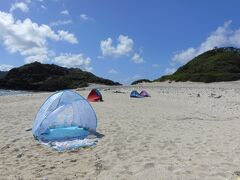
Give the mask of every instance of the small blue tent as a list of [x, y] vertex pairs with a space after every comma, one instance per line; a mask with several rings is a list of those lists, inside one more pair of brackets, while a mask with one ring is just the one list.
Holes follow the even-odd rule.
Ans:
[[77, 93], [69, 90], [65, 90], [56, 93], [49, 97], [44, 103], [39, 110], [35, 118], [35, 121], [33, 125], [32, 131], [33, 135], [36, 139], [44, 142], [61, 141], [76, 139], [83, 139], [87, 137], [90, 131], [92, 132], [96, 132], [97, 122], [96, 114], [91, 106], [86, 99], [81, 96]]
[[143, 96], [142, 96], [135, 90], [133, 90], [130, 95], [130, 97], [135, 98], [143, 98]]

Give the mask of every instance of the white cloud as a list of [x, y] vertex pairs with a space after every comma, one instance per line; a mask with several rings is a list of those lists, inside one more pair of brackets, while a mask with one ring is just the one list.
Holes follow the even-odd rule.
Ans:
[[101, 41], [100, 45], [102, 53], [103, 56], [107, 56], [117, 58], [122, 56], [129, 55], [133, 50], [134, 41], [130, 38], [128, 36], [120, 35], [118, 38], [118, 43], [115, 48], [112, 44], [112, 40], [111, 38], [107, 38], [106, 40]]
[[45, 62], [49, 60], [50, 52], [47, 46], [47, 40], [60, 41], [66, 41], [70, 43], [77, 43], [76, 37], [72, 34], [61, 30], [56, 33], [48, 26], [43, 24], [39, 25], [33, 22], [29, 19], [25, 19], [24, 21], [19, 20], [15, 20], [11, 14], [0, 11], [0, 40], [6, 48], [10, 53], [19, 53], [25, 57], [25, 62], [29, 63], [33, 61]]
[[42, 5], [40, 7], [45, 10], [47, 9], [46, 6]]
[[113, 74], [118, 74], [118, 72], [114, 69], [113, 68], [109, 70], [108, 73]]
[[93, 18], [86, 15], [86, 14], [82, 14], [81, 13], [80, 18], [85, 21], [90, 21], [88, 20], [92, 21], [95, 20]]
[[60, 12], [60, 14], [65, 15], [69, 15], [69, 12], [66, 10], [64, 10]]
[[0, 71], [8, 71], [13, 68], [15, 67], [11, 65], [1, 64], [0, 67]]
[[125, 56], [131, 56], [131, 60], [136, 64], [140, 64], [145, 62], [141, 54], [143, 52], [143, 48], [141, 48], [139, 49], [139, 53], [134, 52], [133, 45], [134, 47], [134, 41], [130, 38], [128, 36], [120, 35], [119, 36], [117, 40], [118, 42], [114, 47], [112, 38], [110, 38], [110, 37], [105, 40], [103, 40], [100, 42], [100, 46], [102, 54], [102, 56], [98, 56], [99, 59], [104, 59], [105, 57], [118, 58]]
[[132, 58], [132, 61], [137, 64], [145, 63], [144, 62], [144, 60], [139, 54], [135, 53], [134, 54]]
[[27, 49], [20, 53], [21, 55], [25, 56], [25, 63], [31, 63], [36, 61], [41, 62], [45, 62], [49, 60], [49, 50], [45, 47], [35, 47]]
[[28, 13], [29, 9], [26, 3], [22, 2], [16, 2], [12, 4], [10, 10], [11, 13], [17, 9], [18, 9], [26, 13], [27, 11]]
[[176, 69], [174, 68], [166, 68], [165, 73], [163, 74], [169, 75], [174, 73], [175, 71], [176, 73]]
[[57, 26], [64, 25], [72, 24], [72, 20], [59, 20], [57, 21], [51, 22], [49, 25], [53, 27], [53, 26]]
[[59, 32], [58, 30], [58, 33], [60, 40], [64, 40], [68, 42], [73, 44], [77, 44], [78, 42], [78, 41], [74, 34], [72, 34], [67, 31], [60, 30]]
[[232, 36], [232, 30], [228, 28], [232, 22], [233, 21], [226, 21], [223, 26], [218, 27], [216, 31], [212, 32], [212, 34], [202, 43], [198, 49], [198, 54], [199, 54], [214, 48], [216, 46], [224, 46], [233, 45], [230, 39]]
[[212, 32], [210, 36], [206, 38], [206, 40], [202, 43], [201, 43], [199, 47], [195, 48], [191, 47], [179, 53], [176, 53], [173, 58], [172, 61], [177, 63], [184, 64], [188, 62], [190, 60], [198, 55], [214, 48], [215, 47], [232, 46], [236, 47], [240, 47], [240, 29], [234, 30], [230, 29], [230, 24], [231, 26], [232, 21], [226, 21], [223, 26], [218, 27], [214, 32]]
[[197, 54], [197, 50], [194, 48], [188, 48], [188, 49], [174, 55], [173, 59], [171, 59], [175, 62], [178, 62], [182, 64], [184, 64], [195, 57]]
[[55, 57], [53, 61], [54, 63], [59, 65], [65, 67], [79, 68], [83, 70], [92, 71], [92, 67], [89, 66], [92, 58], [86, 57], [82, 54], [78, 54], [64, 53], [66, 54], [62, 54], [59, 56]]

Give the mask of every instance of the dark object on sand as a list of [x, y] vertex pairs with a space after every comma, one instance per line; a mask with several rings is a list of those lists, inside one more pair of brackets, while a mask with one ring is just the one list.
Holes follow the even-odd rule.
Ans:
[[235, 171], [234, 174], [238, 176], [240, 176], [240, 171]]
[[103, 89], [103, 91], [107, 91], [111, 89], [110, 88], [107, 88]]
[[24, 131], [28, 131], [27, 132], [32, 130], [32, 128], [29, 128]]
[[216, 96], [216, 94], [212, 93], [211, 94], [209, 97], [213, 97], [213, 98], [217, 99], [222, 97], [222, 95]]
[[113, 91], [113, 93], [125, 93], [127, 92], [117, 91]]

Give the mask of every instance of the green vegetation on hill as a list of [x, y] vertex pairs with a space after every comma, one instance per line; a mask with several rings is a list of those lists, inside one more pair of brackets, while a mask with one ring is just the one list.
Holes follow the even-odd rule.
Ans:
[[232, 47], [228, 47], [224, 48], [216, 48], [212, 50], [206, 52], [196, 57], [185, 65], [179, 68], [175, 73], [171, 75], [164, 76], [154, 81], [164, 81], [168, 80], [179, 81], [183, 81], [204, 82], [208, 83], [210, 82], [231, 81], [240, 80], [240, 50]]
[[0, 79], [5, 77], [8, 72], [6, 71], [0, 71]]
[[145, 83], [143, 82], [148, 83], [153, 82], [147, 79], [140, 79], [138, 80], [137, 80], [131, 83], [131, 85], [135, 85], [141, 83]]
[[0, 79], [0, 88], [5, 89], [23, 90], [44, 91], [52, 91], [66, 89], [70, 89], [88, 86], [88, 83], [93, 83], [109, 85], [120, 85], [119, 83], [106, 79], [100, 78], [89, 72], [83, 71], [77, 68], [66, 68], [62, 67], [52, 64], [42, 64], [38, 62], [33, 63], [24, 65], [18, 68], [14, 68], [10, 70], [6, 76], [2, 79]]

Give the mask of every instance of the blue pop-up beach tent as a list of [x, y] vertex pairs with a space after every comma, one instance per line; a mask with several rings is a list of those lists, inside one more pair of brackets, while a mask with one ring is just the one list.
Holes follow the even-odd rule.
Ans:
[[143, 98], [143, 96], [142, 96], [135, 90], [133, 90], [130, 95], [130, 97], [135, 98]]
[[34, 137], [38, 140], [44, 142], [49, 142], [82, 139], [86, 138], [89, 134], [89, 132], [96, 132], [97, 122], [96, 114], [91, 106], [86, 99], [81, 96], [77, 93], [73, 91], [68, 90], [64, 90], [56, 93], [49, 97], [44, 103], [39, 110], [36, 116], [35, 121], [33, 125], [32, 132]]

